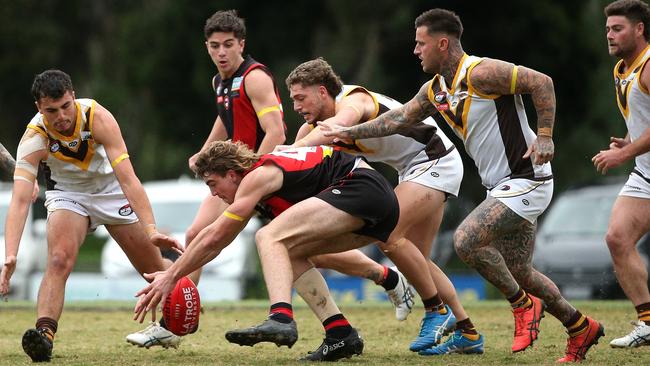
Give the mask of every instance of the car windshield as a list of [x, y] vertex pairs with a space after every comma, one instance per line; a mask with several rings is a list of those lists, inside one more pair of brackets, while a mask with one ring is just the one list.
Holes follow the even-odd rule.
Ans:
[[560, 198], [549, 211], [540, 229], [540, 235], [593, 234], [605, 235], [611, 211], [616, 195], [604, 194], [600, 196], [590, 195], [565, 195]]
[[192, 222], [199, 208], [201, 201], [184, 201], [182, 202], [152, 202], [152, 208], [155, 216], [157, 228], [162, 232], [171, 233], [181, 233], [185, 232]]

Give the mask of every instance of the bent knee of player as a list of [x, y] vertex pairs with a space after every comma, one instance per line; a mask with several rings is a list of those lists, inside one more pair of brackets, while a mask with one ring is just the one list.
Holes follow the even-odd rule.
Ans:
[[465, 261], [468, 257], [469, 259], [472, 254], [472, 244], [467, 233], [459, 228], [455, 232], [453, 236], [453, 241], [455, 250], [459, 257]]
[[407, 241], [404, 237], [395, 238], [392, 234], [386, 242], [377, 242], [377, 245], [385, 255], [393, 252], [395, 251]]

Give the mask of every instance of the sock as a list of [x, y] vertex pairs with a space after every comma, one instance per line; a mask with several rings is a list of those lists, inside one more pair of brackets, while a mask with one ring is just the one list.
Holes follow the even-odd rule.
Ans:
[[577, 310], [576, 311], [567, 322], [562, 324], [567, 328], [567, 331], [570, 337], [574, 337], [584, 332], [587, 328], [589, 324], [586, 317]]
[[272, 304], [270, 308], [269, 314], [269, 318], [278, 322], [287, 324], [293, 322], [293, 316], [292, 305], [288, 303], [282, 302], [277, 302], [279, 303]]
[[384, 275], [382, 280], [378, 285], [382, 286], [386, 291], [395, 289], [398, 283], [399, 279], [397, 272], [383, 265], [384, 269]]
[[53, 341], [54, 337], [58, 327], [58, 321], [48, 317], [42, 317], [37, 319], [35, 326], [36, 329], [43, 329], [45, 334], [49, 339], [51, 341]]
[[521, 288], [512, 296], [507, 298], [511, 305], [513, 309], [521, 308], [526, 309], [530, 308], [532, 305], [532, 301], [526, 292]]
[[165, 329], [169, 329], [166, 327], [166, 323], [163, 317], [161, 317], [159, 323], [160, 326]]
[[641, 321], [650, 326], [650, 302], [646, 303], [644, 303], [639, 305], [635, 307], [639, 321]]
[[340, 313], [327, 318], [322, 324], [326, 332], [326, 337], [329, 338], [340, 339], [344, 338], [349, 335], [352, 329], [351, 325], [343, 315]]
[[461, 331], [461, 333], [464, 337], [473, 341], [475, 341], [479, 339], [479, 335], [470, 319], [466, 317], [466, 319], [456, 322], [456, 329]]
[[431, 312], [435, 311], [442, 315], [447, 314], [447, 310], [442, 300], [438, 294], [437, 294], [432, 297], [428, 299], [422, 299], [423, 304], [426, 312]]
[[305, 301], [321, 323], [330, 317], [342, 313], [339, 309], [332, 298], [326, 283], [323, 277], [317, 269], [312, 267], [295, 280], [293, 285], [297, 292]]

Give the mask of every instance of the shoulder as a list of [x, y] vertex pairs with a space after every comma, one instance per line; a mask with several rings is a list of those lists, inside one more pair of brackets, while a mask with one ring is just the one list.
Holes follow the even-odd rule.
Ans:
[[505, 61], [495, 59], [485, 58], [477, 63], [472, 69], [469, 75], [470, 80], [473, 82], [480, 82], [487, 79], [488, 80], [494, 77], [503, 77], [505, 76], [510, 77], [513, 69], [515, 65]]
[[270, 75], [266, 72], [259, 68], [251, 70], [244, 79], [244, 86], [248, 95], [254, 99], [257, 97], [265, 96], [270, 94], [275, 95], [275, 88], [273, 80]]

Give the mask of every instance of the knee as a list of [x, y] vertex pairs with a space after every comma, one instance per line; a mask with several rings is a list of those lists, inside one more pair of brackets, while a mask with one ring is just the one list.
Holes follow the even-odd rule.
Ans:
[[317, 255], [309, 257], [309, 259], [316, 268], [328, 268], [327, 265], [326, 255]]
[[57, 251], [50, 254], [48, 261], [48, 270], [50, 274], [54, 273], [57, 274], [68, 275], [72, 271], [74, 264], [74, 258], [66, 252]]
[[273, 239], [276, 237], [269, 228], [268, 226], [265, 226], [261, 228], [255, 233], [255, 238], [256, 244], [258, 248], [265, 247], [269, 245], [273, 242], [277, 240]]
[[377, 244], [381, 250], [385, 255], [387, 255], [395, 251], [401, 246], [405, 244], [407, 240], [403, 237], [402, 237], [398, 239], [393, 239], [392, 236], [385, 242], [381, 242], [377, 243]]
[[625, 240], [625, 236], [621, 231], [609, 229], [605, 237], [606, 242], [609, 250], [612, 256], [616, 256], [620, 254], [629, 249], [629, 245], [626, 245]]
[[460, 259], [466, 262], [469, 257], [470, 259], [471, 252], [467, 238], [467, 234], [463, 231], [459, 229], [457, 229], [454, 234], [453, 238], [454, 248], [456, 252]]

